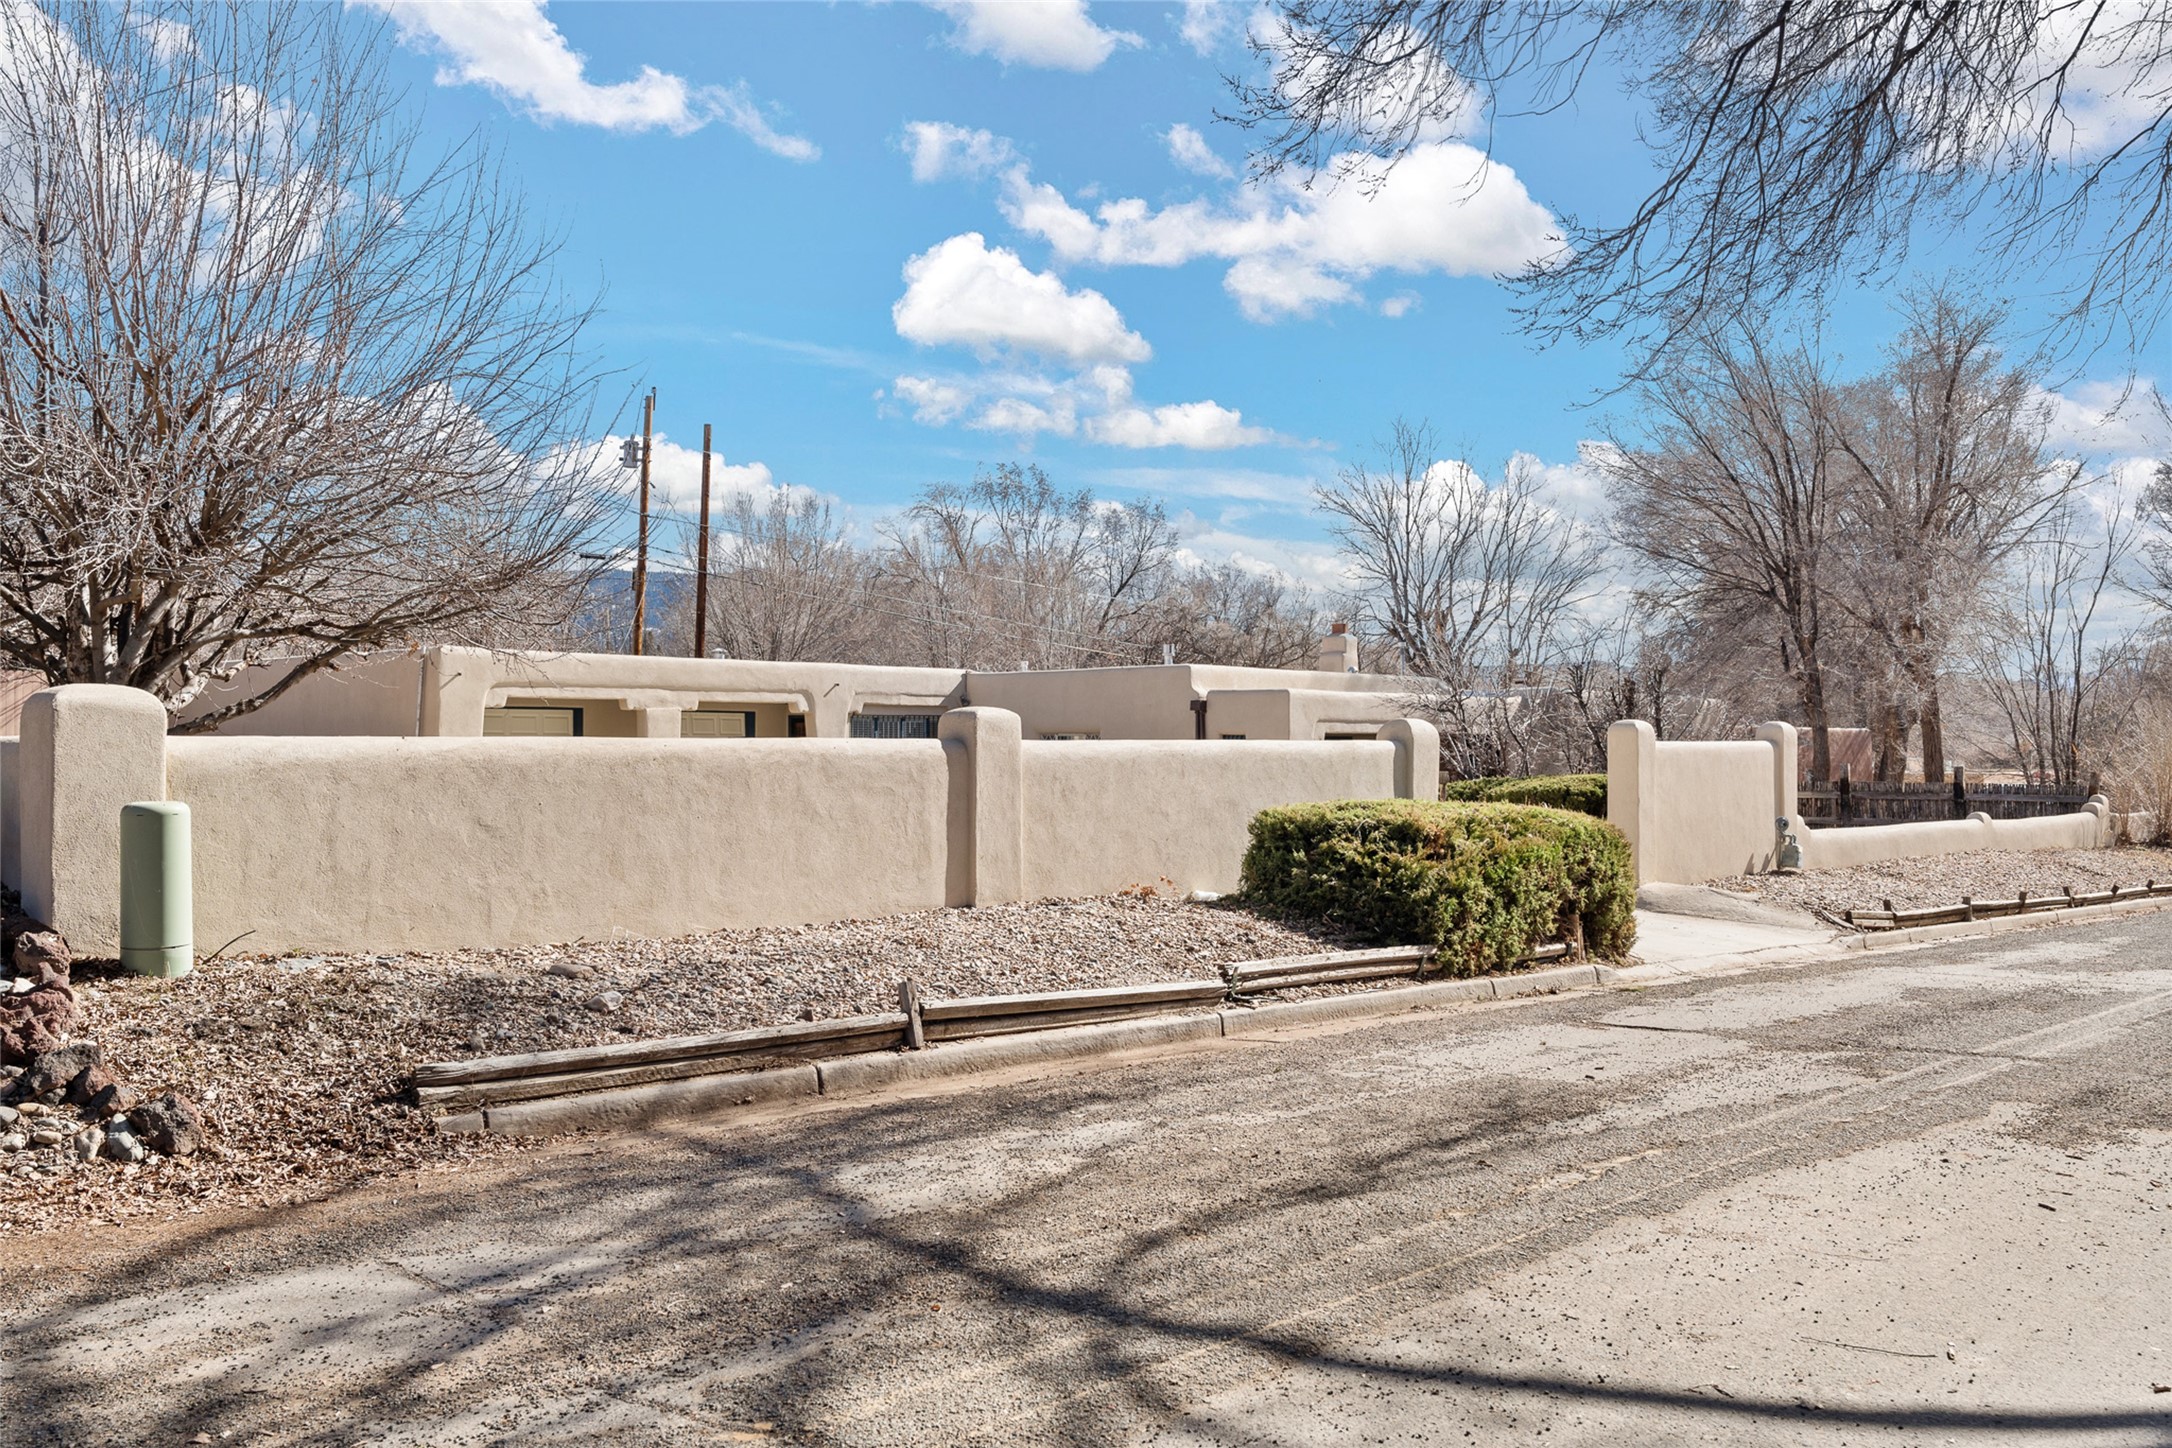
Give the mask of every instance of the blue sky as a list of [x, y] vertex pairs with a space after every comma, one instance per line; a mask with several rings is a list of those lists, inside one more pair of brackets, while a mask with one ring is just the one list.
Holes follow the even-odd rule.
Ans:
[[[794, 485], [837, 499], [862, 529], [933, 481], [965, 481], [980, 463], [1036, 461], [1060, 484], [1165, 498], [1194, 551], [1332, 581], [1332, 549], [1306, 500], [1311, 485], [1366, 452], [1397, 416], [1430, 420], [1447, 449], [1494, 477], [1512, 452], [1549, 464], [1564, 508], [1588, 509], [1593, 489], [1576, 456], [1607, 412], [1588, 405], [1616, 381], [1621, 357], [1610, 347], [1540, 349], [1517, 330], [1497, 274], [1534, 256], [1561, 215], [1618, 217], [1639, 199], [1652, 171], [1618, 89], [1600, 82], [1558, 114], [1499, 125], [1492, 169], [1474, 189], [1474, 153], [1449, 133], [1433, 137], [1379, 186], [1256, 187], [1244, 181], [1244, 134], [1214, 118], [1232, 105], [1225, 75], [1253, 73], [1243, 5], [1029, 3], [409, 5], [379, 0], [393, 15], [394, 65], [434, 137], [487, 136], [563, 243], [562, 274], [606, 293], [592, 339], [606, 365], [659, 391], [660, 463], [671, 498], [686, 498], [703, 422], [713, 423], [731, 486]], [[2153, 451], [2156, 440], [2124, 423], [2090, 431], [2109, 383], [2070, 386], [2075, 448], [2117, 454]], [[1829, 333], [1838, 351], [1866, 363], [1894, 323], [1888, 296], [1844, 298]]]

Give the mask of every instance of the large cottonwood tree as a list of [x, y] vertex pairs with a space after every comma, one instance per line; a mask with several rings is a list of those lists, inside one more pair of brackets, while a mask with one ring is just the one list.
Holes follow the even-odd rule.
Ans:
[[247, 3], [63, 4], [0, 7], [0, 660], [54, 680], [131, 684], [157, 693], [178, 717], [209, 683], [259, 661], [287, 663], [284, 675], [191, 721], [198, 728], [247, 710], [356, 651], [428, 640], [518, 639], [577, 597], [577, 555], [599, 516], [593, 450], [577, 447], [594, 381], [576, 346], [588, 308], [563, 296], [551, 273], [552, 252], [487, 154], [469, 145], [440, 154], [421, 144], [382, 68], [380, 28], [330, 7]]

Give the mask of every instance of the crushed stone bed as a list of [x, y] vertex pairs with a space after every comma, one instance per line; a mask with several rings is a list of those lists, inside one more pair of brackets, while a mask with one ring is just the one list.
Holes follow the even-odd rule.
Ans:
[[1755, 893], [1765, 905], [1811, 911], [1839, 924], [1846, 910], [1878, 910], [1887, 898], [1900, 910], [1956, 905], [1966, 896], [1978, 899], [2013, 899], [2024, 889], [2033, 895], [2058, 893], [2064, 887], [2095, 892], [2120, 884], [2140, 884], [2151, 879], [2172, 883], [2172, 847], [2124, 846], [2110, 849], [2046, 851], [1981, 851], [1938, 857], [1894, 861], [1845, 869], [1808, 871], [1795, 876], [1739, 876], [1713, 882], [1716, 888]]
[[[210, 1118], [207, 1148], [191, 1156], [124, 1164], [38, 1149], [0, 1155], [0, 1229], [11, 1233], [319, 1198], [342, 1185], [391, 1171], [430, 1169], [530, 1145], [513, 1139], [435, 1134], [428, 1116], [399, 1097], [418, 1063], [775, 1025], [895, 1009], [897, 981], [910, 976], [927, 996], [948, 997], [1212, 978], [1226, 962], [1343, 948], [1351, 942], [1277, 923], [1237, 908], [1132, 894], [1092, 899], [937, 911], [816, 926], [731, 930], [672, 940], [634, 939], [483, 951], [223, 958], [173, 982], [78, 968], [75, 1039], [99, 1041], [116, 1072], [147, 1092], [171, 1087], [197, 1100]], [[619, 998], [607, 1012], [584, 1004], [609, 991]]]

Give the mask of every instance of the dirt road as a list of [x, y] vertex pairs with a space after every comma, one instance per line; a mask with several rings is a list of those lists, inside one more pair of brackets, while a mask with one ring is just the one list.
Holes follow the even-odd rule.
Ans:
[[0, 1419], [9, 1443], [572, 1443], [1067, 1444], [1648, 1443], [2172, 1443], [2172, 1261], [2172, 931], [2158, 915], [1656, 989], [1470, 1007], [1328, 1033], [1248, 1041], [656, 1135], [580, 1142], [467, 1171], [408, 1178], [277, 1215], [213, 1219], [164, 1235], [0, 1241]]

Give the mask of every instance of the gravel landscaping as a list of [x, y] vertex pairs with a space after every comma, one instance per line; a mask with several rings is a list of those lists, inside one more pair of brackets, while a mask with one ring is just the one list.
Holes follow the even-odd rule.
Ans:
[[2111, 849], [2052, 851], [1983, 851], [1836, 870], [1808, 871], [1792, 876], [1740, 876], [1715, 882], [1716, 887], [1756, 894], [1763, 904], [1812, 912], [1838, 925], [1848, 909], [1880, 909], [1887, 898], [1901, 910], [1956, 905], [1965, 896], [1980, 899], [2014, 899], [2022, 889], [2034, 894], [2055, 893], [2064, 887], [2097, 892], [2117, 884], [2140, 884], [2148, 880], [2172, 881], [2172, 848], [2127, 845]]
[[101, 1043], [108, 1066], [147, 1095], [174, 1089], [204, 1110], [205, 1144], [192, 1154], [131, 1161], [81, 1160], [63, 1144], [0, 1153], [0, 1229], [11, 1232], [312, 1199], [368, 1175], [457, 1165], [480, 1155], [523, 1149], [517, 1140], [435, 1134], [428, 1117], [399, 1098], [417, 1063], [825, 1019], [895, 1008], [897, 981], [908, 976], [936, 998], [1213, 977], [1226, 962], [1339, 948], [1347, 942], [1272, 922], [1237, 908], [1126, 894], [1099, 899], [942, 911], [818, 926], [727, 931], [675, 940], [623, 940], [504, 950], [368, 956], [227, 957], [174, 981], [125, 976], [86, 963], [76, 966], [74, 1039]]

